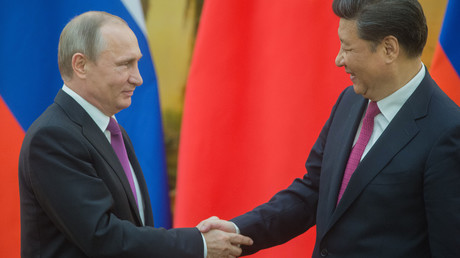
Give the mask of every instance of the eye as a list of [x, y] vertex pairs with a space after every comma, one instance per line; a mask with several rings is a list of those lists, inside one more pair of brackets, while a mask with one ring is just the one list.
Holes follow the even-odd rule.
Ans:
[[348, 48], [346, 48], [342, 47], [342, 51], [345, 53], [348, 53], [352, 51], [354, 49]]
[[342, 51], [347, 52], [348, 52], [352, 51], [352, 47], [351, 49], [349, 45], [344, 43], [345, 42], [341, 42], [341, 45], [340, 46]]
[[123, 60], [125, 61], [121, 61], [116, 64], [119, 66], [124, 66], [129, 67], [131, 65], [132, 61], [128, 60]]
[[351, 51], [351, 49], [347, 47], [345, 47], [342, 45], [341, 44], [341, 49], [346, 52]]

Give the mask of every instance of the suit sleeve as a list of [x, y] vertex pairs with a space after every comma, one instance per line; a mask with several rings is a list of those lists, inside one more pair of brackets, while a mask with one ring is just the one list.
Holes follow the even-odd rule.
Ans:
[[328, 120], [323, 127], [321, 132], [310, 153], [306, 163], [307, 172], [303, 178], [298, 178], [286, 189], [279, 192], [270, 199], [270, 201], [257, 207], [254, 210], [230, 220], [235, 223], [240, 230], [241, 234], [251, 237], [254, 241], [254, 245], [247, 247], [243, 247], [243, 255], [251, 254], [263, 249], [284, 243], [293, 238], [303, 233], [316, 224], [316, 216], [321, 168], [324, 148], [328, 133], [331, 121], [333, 120], [336, 109], [346, 90], [340, 96], [332, 111]]
[[113, 200], [109, 191], [103, 180], [99, 176], [93, 165], [93, 155], [94, 149], [89, 148], [87, 141], [64, 128], [56, 126], [48, 126], [39, 130], [30, 138], [25, 160], [24, 169], [29, 176], [27, 182], [28, 186], [34, 193], [38, 202], [53, 224], [73, 243], [78, 246], [88, 257], [203, 257], [203, 244], [200, 232], [195, 228], [172, 229], [168, 230], [149, 227], [137, 227], [129, 221], [119, 219], [111, 211]]
[[437, 142], [431, 152], [427, 160], [424, 181], [424, 196], [430, 246], [432, 257], [460, 257], [460, 156], [460, 125], [446, 132]]

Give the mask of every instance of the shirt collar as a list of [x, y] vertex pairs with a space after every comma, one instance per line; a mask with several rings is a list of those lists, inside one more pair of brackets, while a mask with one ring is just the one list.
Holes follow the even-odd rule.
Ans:
[[422, 62], [422, 66], [420, 70], [408, 83], [398, 90], [392, 94], [385, 98], [377, 102], [377, 104], [380, 110], [382, 115], [390, 122], [396, 115], [401, 108], [417, 88], [425, 76], [426, 72], [424, 64]]
[[94, 121], [96, 124], [101, 130], [103, 132], [105, 131], [109, 123], [110, 117], [107, 116], [103, 113], [97, 108], [79, 95], [67, 86], [64, 84], [62, 88], [63, 91], [65, 92], [77, 102], [89, 115]]

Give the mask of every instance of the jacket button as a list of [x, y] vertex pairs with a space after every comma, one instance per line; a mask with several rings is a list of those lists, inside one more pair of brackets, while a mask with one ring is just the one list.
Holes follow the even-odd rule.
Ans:
[[328, 250], [325, 248], [321, 250], [320, 254], [323, 258], [324, 257], [328, 256]]

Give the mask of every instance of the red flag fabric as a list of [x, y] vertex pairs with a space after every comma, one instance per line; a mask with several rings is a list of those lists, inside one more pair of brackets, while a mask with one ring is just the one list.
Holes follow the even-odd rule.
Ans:
[[0, 227], [4, 233], [0, 235], [0, 257], [20, 257], [20, 219], [19, 196], [18, 176], [17, 172], [19, 153], [23, 138], [25, 133], [6, 105], [2, 97], [0, 95], [0, 118], [2, 118], [0, 129], [0, 162], [2, 169], [2, 178], [0, 181], [0, 204], [2, 216], [0, 220]]
[[459, 46], [460, 42], [460, 35], [458, 32], [458, 28], [460, 24], [460, 16], [458, 15], [460, 11], [460, 0], [449, 0], [447, 6], [443, 24], [438, 44], [436, 47], [430, 71], [431, 74], [441, 88], [460, 106], [460, 50]]
[[[179, 153], [177, 190], [174, 223], [174, 227], [195, 226], [202, 220], [213, 215], [229, 219], [248, 211], [269, 200], [276, 192], [285, 188], [297, 177], [301, 177], [306, 173], [304, 165], [307, 157], [340, 92], [351, 83], [343, 70], [335, 67], [335, 58], [340, 46], [337, 31], [339, 19], [332, 12], [332, 0], [290, 0], [286, 1], [270, 0], [221, 0], [217, 1], [205, 1], [186, 90], [186, 94]], [[284, 245], [262, 251], [250, 257], [307, 257], [311, 254], [315, 237], [314, 229]]]

